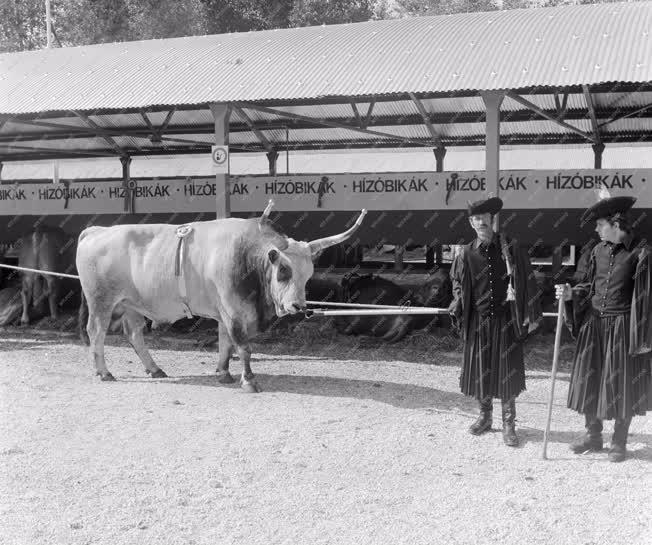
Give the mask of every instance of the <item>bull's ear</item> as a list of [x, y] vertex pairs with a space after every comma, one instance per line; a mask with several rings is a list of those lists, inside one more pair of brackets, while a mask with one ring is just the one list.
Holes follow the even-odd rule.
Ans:
[[277, 262], [279, 258], [279, 253], [277, 249], [271, 249], [268, 253], [268, 257], [271, 263], [273, 264]]

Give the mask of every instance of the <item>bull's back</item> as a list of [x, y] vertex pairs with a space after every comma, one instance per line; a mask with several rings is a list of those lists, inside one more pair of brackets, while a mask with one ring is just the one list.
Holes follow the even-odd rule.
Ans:
[[[77, 253], [77, 269], [87, 298], [106, 297], [111, 293], [111, 299], [129, 300], [141, 311], [148, 311], [147, 315], [160, 317], [161, 321], [172, 319], [177, 311], [181, 311], [179, 278], [175, 274], [175, 261], [179, 240], [176, 234], [177, 225], [163, 224], [147, 224], [89, 228], [80, 234]], [[250, 221], [233, 218], [194, 223], [185, 243], [183, 270], [183, 278], [187, 287], [189, 303], [193, 310], [206, 312], [216, 307], [212, 301], [215, 291], [213, 287], [216, 282], [228, 291], [229, 270], [233, 262], [233, 250], [237, 243], [253, 227]]]
[[168, 259], [168, 255], [174, 253], [176, 238], [174, 232], [175, 226], [164, 224], [151, 224], [149, 225], [121, 225], [110, 227], [92, 227], [83, 231], [79, 238], [77, 253], [77, 264], [80, 276], [101, 275], [108, 281], [119, 281], [123, 274], [128, 274], [133, 277], [153, 281]]

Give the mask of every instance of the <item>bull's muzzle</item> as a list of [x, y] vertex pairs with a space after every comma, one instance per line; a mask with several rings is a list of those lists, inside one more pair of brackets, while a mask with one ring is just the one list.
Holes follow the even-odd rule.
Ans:
[[292, 303], [288, 305], [277, 306], [276, 309], [277, 316], [280, 317], [290, 314], [295, 314], [303, 312], [307, 309], [307, 305], [298, 303]]

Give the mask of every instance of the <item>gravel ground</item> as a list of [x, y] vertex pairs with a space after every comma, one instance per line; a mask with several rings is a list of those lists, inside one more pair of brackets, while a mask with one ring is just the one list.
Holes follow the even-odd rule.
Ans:
[[[649, 416], [634, 419], [629, 440], [630, 458], [622, 464], [609, 464], [605, 453], [573, 455], [567, 445], [582, 430], [583, 418], [565, 408], [572, 345], [566, 342], [557, 383], [548, 461], [541, 460], [553, 336], [541, 335], [528, 343], [528, 389], [519, 399], [517, 429], [523, 444], [517, 449], [505, 447], [496, 421], [493, 433], [474, 438], [465, 431], [476, 415], [475, 403], [458, 393], [460, 355], [454, 339], [437, 340], [420, 334], [388, 348], [371, 340], [344, 338], [315, 327], [307, 334], [281, 339], [269, 337], [258, 343], [252, 367], [264, 392], [255, 395], [215, 382], [215, 351], [199, 349], [195, 340], [159, 333], [148, 338], [155, 360], [172, 378], [156, 380], [147, 378], [132, 349], [118, 336], [110, 336], [106, 352], [109, 368], [119, 381], [105, 384], [93, 376], [86, 348], [73, 337], [9, 328], [0, 333], [0, 523], [3, 545], [60, 544], [351, 544], [617, 544], [651, 544], [652, 420]], [[240, 372], [238, 360], [231, 369]]]

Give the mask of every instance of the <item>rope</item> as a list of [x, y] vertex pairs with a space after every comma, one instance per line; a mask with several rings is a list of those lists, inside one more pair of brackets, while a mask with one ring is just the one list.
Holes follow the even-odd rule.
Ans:
[[0, 264], [0, 268], [6, 268], [21, 271], [37, 273], [39, 274], [70, 278], [79, 280], [79, 276], [64, 273], [60, 273], [49, 271], [39, 270], [30, 268], [15, 266], [4, 264]]

